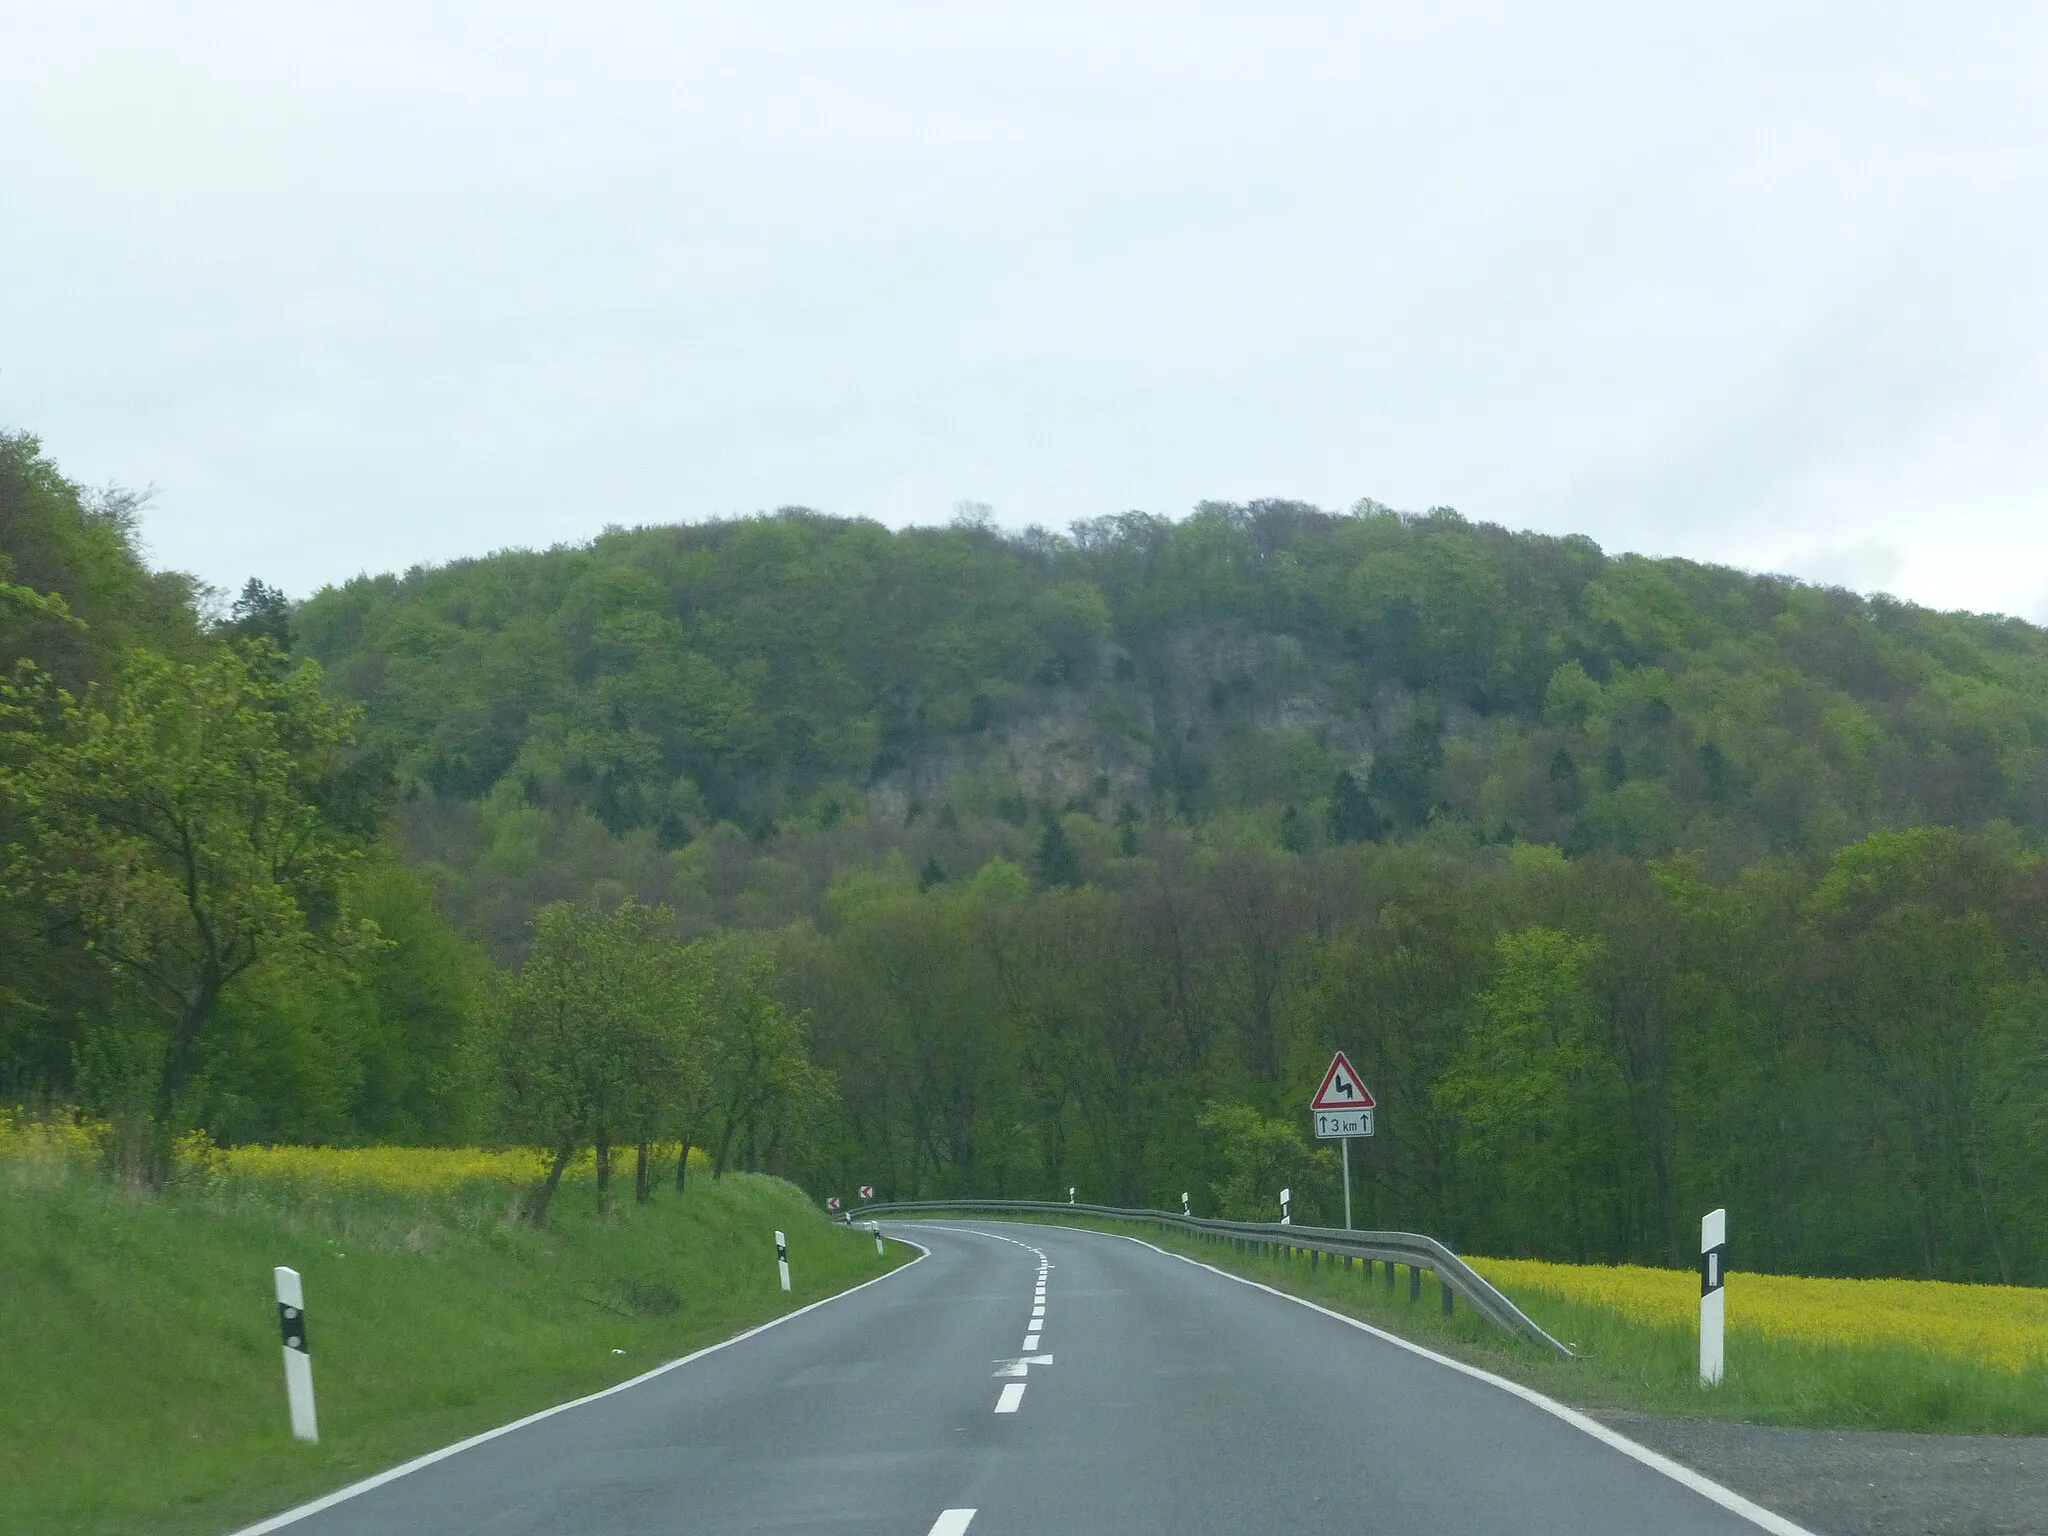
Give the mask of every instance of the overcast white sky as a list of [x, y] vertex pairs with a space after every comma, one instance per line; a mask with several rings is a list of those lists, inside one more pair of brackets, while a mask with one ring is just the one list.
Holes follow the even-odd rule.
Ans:
[[1470, 517], [1896, 592], [1927, 603], [2048, 616], [2048, 5], [1283, 3], [733, 4], [0, 0], [0, 426], [31, 429], [74, 478], [159, 487], [145, 525], [154, 557], [232, 588], [253, 571], [299, 595], [358, 572], [590, 536], [607, 523], [688, 520], [796, 503], [898, 523], [944, 521], [957, 499], [987, 501], [1008, 525], [1265, 495], [1459, 508]]

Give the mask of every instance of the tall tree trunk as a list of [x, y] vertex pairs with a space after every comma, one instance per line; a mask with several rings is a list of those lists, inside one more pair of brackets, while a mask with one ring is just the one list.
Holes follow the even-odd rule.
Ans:
[[595, 1143], [596, 1183], [599, 1211], [604, 1212], [609, 1209], [611, 1162], [611, 1144], [608, 1133], [600, 1132]]
[[646, 1204], [651, 1200], [652, 1184], [650, 1173], [650, 1144], [643, 1138], [637, 1144], [635, 1174], [635, 1201], [639, 1204]]
[[675, 1187], [678, 1193], [684, 1192], [686, 1185], [687, 1168], [690, 1149], [690, 1137], [687, 1131], [682, 1138], [677, 1162], [675, 1178]]
[[155, 1091], [147, 1136], [147, 1149], [144, 1173], [150, 1187], [161, 1189], [171, 1177], [175, 1148], [175, 1123], [178, 1103], [196, 1073], [199, 1042], [220, 990], [218, 982], [208, 976], [187, 1004], [174, 1026]]
[[544, 1180], [529, 1192], [526, 1203], [525, 1219], [527, 1224], [538, 1227], [544, 1225], [552, 1199], [575, 1150], [573, 1143], [564, 1141], [557, 1149]]

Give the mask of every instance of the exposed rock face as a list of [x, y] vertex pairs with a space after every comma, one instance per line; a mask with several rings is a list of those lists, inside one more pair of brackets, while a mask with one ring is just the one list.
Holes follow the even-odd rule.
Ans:
[[[1153, 658], [1143, 661], [1107, 643], [1080, 684], [1044, 686], [1009, 700], [989, 726], [944, 739], [879, 775], [866, 788], [871, 813], [900, 823], [917, 807], [938, 804], [968, 785], [990, 797], [1148, 817], [1197, 791], [1188, 782], [1271, 745], [1261, 738], [1284, 737], [1290, 750], [1366, 776], [1378, 741], [1409, 731], [1417, 711], [1414, 696], [1396, 684], [1382, 683], [1369, 698], [1358, 697], [1349, 676], [1314, 666], [1297, 638], [1228, 625], [1200, 625], [1174, 632]], [[1304, 782], [1304, 799], [1328, 787]]]

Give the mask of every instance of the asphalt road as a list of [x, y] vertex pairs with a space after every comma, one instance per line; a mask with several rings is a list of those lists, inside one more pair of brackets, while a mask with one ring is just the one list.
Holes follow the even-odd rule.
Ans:
[[894, 1275], [651, 1380], [525, 1426], [291, 1523], [292, 1536], [659, 1536], [832, 1532], [852, 1536], [1132, 1536], [1332, 1530], [1454, 1536], [1754, 1536], [1759, 1526], [1524, 1400], [1296, 1303], [1121, 1238], [1093, 1233], [979, 1221], [892, 1224], [886, 1229], [927, 1245], [930, 1255]]

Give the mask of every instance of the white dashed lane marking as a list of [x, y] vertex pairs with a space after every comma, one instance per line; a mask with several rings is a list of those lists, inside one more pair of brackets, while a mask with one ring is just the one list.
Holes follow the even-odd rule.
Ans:
[[971, 1508], [957, 1509], [944, 1510], [930, 1529], [929, 1536], [964, 1536], [977, 1511]]
[[[952, 1228], [1025, 1248], [1038, 1258], [1031, 1317], [1022, 1345], [1023, 1359], [999, 1362], [998, 1376], [1024, 1376], [1031, 1364], [1052, 1364], [1051, 1355], [1037, 1355], [1045, 1325], [1046, 1295], [1051, 1263], [1044, 1250], [1002, 1235], [965, 1228]], [[930, 1536], [944, 1536], [965, 1531], [975, 1511], [945, 1511]], [[1011, 1381], [1002, 1388], [994, 1412], [1005, 1414], [1018, 1412], [1026, 1389], [1022, 1381]], [[957, 1515], [958, 1524], [947, 1524]]]

